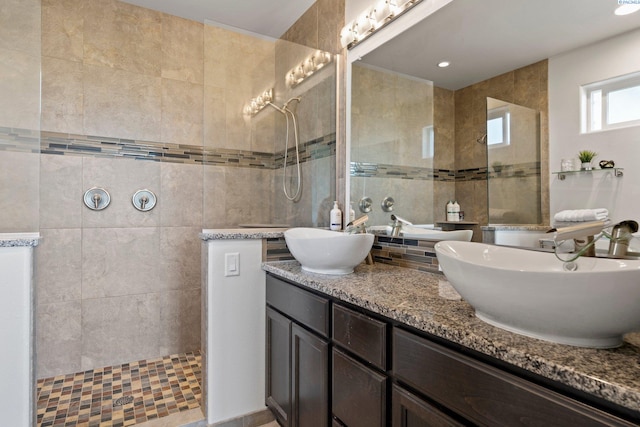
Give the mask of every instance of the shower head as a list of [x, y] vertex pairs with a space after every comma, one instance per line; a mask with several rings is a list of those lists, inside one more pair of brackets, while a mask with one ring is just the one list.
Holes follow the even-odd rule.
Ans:
[[300, 102], [301, 100], [301, 98], [299, 97], [292, 97], [294, 98], [290, 98], [286, 103], [285, 101], [283, 108], [285, 108], [286, 109], [291, 102], [294, 101]]

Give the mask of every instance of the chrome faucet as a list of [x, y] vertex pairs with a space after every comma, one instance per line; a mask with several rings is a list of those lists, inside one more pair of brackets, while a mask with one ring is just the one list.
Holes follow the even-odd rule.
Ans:
[[393, 237], [398, 237], [402, 228], [403, 225], [413, 225], [411, 222], [394, 214], [391, 214], [391, 219], [393, 222], [392, 226], [391, 235]]
[[[554, 229], [547, 231], [554, 233], [553, 238], [557, 256], [558, 242], [574, 239], [575, 248], [575, 256], [570, 260], [562, 260], [565, 261], [572, 261], [576, 259], [580, 256], [596, 256], [595, 247], [595, 242], [603, 236], [609, 238], [610, 242], [607, 256], [619, 258], [627, 256], [630, 241], [633, 236], [632, 233], [638, 232], [638, 222], [631, 220], [627, 220], [611, 225], [604, 221], [600, 221], [586, 222], [582, 224]], [[611, 233], [604, 230], [612, 228]]]
[[630, 241], [633, 236], [632, 233], [638, 232], [638, 222], [631, 220], [625, 220], [613, 226], [610, 237], [610, 242], [608, 250], [608, 255], [612, 257], [625, 257], [628, 253]]

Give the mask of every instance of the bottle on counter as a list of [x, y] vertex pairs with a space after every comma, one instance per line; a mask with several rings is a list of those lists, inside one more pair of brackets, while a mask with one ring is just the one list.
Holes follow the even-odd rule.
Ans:
[[342, 229], [342, 213], [338, 206], [338, 202], [334, 200], [334, 205], [332, 210], [330, 212], [330, 229], [334, 231], [338, 231]]
[[353, 207], [353, 201], [351, 201], [350, 204], [349, 216], [349, 220], [348, 223], [350, 223], [354, 221], [355, 219], [355, 211]]
[[458, 222], [459, 220], [460, 222], [460, 206], [457, 201], [454, 201], [453, 206], [453, 217], [452, 221]]
[[454, 214], [453, 209], [453, 205], [454, 207], [453, 201], [450, 200], [447, 204], [446, 207], [446, 221], [454, 221], [453, 216]]

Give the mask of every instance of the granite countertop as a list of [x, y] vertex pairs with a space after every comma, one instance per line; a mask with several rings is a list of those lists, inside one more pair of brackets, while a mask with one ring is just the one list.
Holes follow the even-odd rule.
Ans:
[[487, 324], [475, 317], [473, 308], [459, 297], [444, 276], [378, 263], [372, 266], [361, 263], [352, 274], [341, 276], [331, 276], [304, 272], [297, 261], [263, 262], [263, 269], [274, 274], [423, 331], [469, 348], [550, 379], [635, 411], [640, 411], [640, 333], [628, 334], [623, 345], [615, 349], [588, 349], [552, 343], [511, 333]]
[[543, 225], [523, 225], [496, 224], [492, 225], [481, 226], [482, 231], [534, 231], [545, 232], [551, 229], [551, 226]]
[[0, 247], [35, 247], [38, 245], [41, 238], [38, 232], [32, 233], [0, 233]]
[[203, 229], [199, 236], [202, 241], [218, 240], [247, 239], [255, 239], [278, 238], [282, 237], [287, 228], [231, 228], [229, 229]]

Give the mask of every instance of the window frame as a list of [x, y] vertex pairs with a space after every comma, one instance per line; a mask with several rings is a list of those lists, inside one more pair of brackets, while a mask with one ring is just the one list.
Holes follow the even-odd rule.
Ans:
[[491, 120], [502, 118], [502, 142], [496, 143], [489, 143], [489, 130], [487, 125], [487, 131], [486, 144], [488, 148], [496, 148], [505, 147], [510, 145], [510, 110], [508, 105], [504, 105], [487, 111], [487, 124]]
[[[609, 94], [620, 90], [640, 87], [640, 71], [580, 86], [581, 92], [581, 133], [586, 134], [594, 133], [636, 126], [640, 126], [640, 117], [634, 120], [630, 120], [617, 123], [609, 123], [608, 110], [609, 112]], [[600, 101], [597, 107], [600, 124], [600, 128], [593, 128], [593, 117], [594, 113], [593, 98], [595, 93], [599, 93]]]

